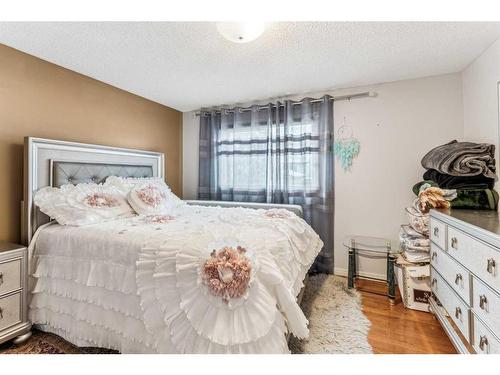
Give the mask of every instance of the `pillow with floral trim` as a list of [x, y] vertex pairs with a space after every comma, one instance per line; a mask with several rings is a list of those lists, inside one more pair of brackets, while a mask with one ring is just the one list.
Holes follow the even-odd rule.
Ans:
[[[105, 180], [104, 186], [113, 186], [120, 190], [124, 194], [131, 205], [137, 213], [141, 214], [141, 212], [150, 212], [146, 215], [161, 213], [168, 214], [167, 212], [156, 212], [159, 210], [170, 210], [185, 205], [186, 203], [175, 195], [161, 177], [145, 177], [141, 178], [127, 177], [110, 176]], [[158, 207], [154, 213], [151, 213], [151, 206], [143, 207], [141, 202], [133, 204], [130, 199], [130, 193], [135, 187], [150, 182], [157, 185], [160, 190], [165, 191], [165, 196], [170, 203], [164, 207]], [[132, 199], [133, 201], [137, 200]]]
[[136, 184], [129, 192], [127, 196], [128, 202], [137, 213], [141, 215], [147, 215], [170, 214], [179, 207], [185, 205], [185, 203], [172, 193], [166, 184], [162, 181], [147, 181]]
[[40, 209], [44, 213], [62, 225], [79, 226], [94, 224], [132, 216], [134, 215], [133, 211], [123, 195], [116, 187], [110, 186], [105, 186], [92, 183], [83, 183], [76, 185], [69, 184], [64, 185], [59, 188], [46, 187], [41, 189], [35, 193], [34, 202]]

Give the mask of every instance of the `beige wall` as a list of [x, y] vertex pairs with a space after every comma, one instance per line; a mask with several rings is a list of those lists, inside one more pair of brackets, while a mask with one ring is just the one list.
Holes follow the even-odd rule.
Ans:
[[20, 203], [23, 191], [23, 140], [25, 136], [31, 136], [149, 150], [166, 153], [167, 182], [175, 193], [182, 194], [182, 116], [180, 112], [39, 59], [3, 45], [0, 45], [0, 230], [0, 240], [19, 241], [20, 235]]
[[[407, 222], [404, 209], [415, 198], [410, 188], [421, 179], [424, 170], [419, 163], [426, 151], [451, 139], [463, 139], [463, 120], [461, 75], [458, 73], [433, 77], [395, 82], [335, 91], [335, 95], [372, 90], [377, 93], [377, 97], [335, 102], [334, 117], [336, 130], [342, 125], [344, 117], [361, 143], [360, 156], [354, 160], [352, 172], [346, 174], [336, 162], [335, 169], [335, 273], [346, 274], [347, 254], [342, 244], [343, 237], [349, 234], [355, 234], [390, 238], [394, 246], [398, 245], [398, 232], [401, 224]], [[198, 179], [198, 119], [192, 111], [183, 115], [184, 182], [183, 187], [185, 199], [195, 198]], [[385, 262], [361, 259], [360, 272], [366, 276], [385, 277]], [[307, 94], [307, 96], [318, 97], [325, 93]]]

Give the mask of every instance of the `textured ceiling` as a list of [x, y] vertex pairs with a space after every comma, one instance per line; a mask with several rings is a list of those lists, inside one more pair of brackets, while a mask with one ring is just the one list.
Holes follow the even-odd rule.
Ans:
[[20, 50], [131, 92], [182, 111], [192, 110], [207, 106], [248, 102], [261, 99], [435, 75], [460, 71], [500, 36], [500, 23], [387, 23], [344, 23], [340, 22], [294, 23], [272, 23], [260, 38], [248, 44], [235, 44], [225, 40], [218, 34], [214, 23], [168, 22], [155, 23], [141, 22], [31, 23], [0, 23], [0, 42]]

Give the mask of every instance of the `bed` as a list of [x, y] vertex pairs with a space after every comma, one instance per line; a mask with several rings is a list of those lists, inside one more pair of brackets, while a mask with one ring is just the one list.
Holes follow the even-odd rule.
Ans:
[[[25, 242], [29, 245], [32, 295], [29, 304], [29, 318], [38, 329], [54, 333], [79, 346], [94, 346], [118, 350], [123, 353], [288, 353], [287, 336], [290, 332], [301, 338], [307, 337], [307, 321], [296, 301], [308, 270], [322, 246], [321, 240], [301, 217], [299, 206], [188, 201], [166, 222], [150, 222], [145, 217], [137, 216], [81, 227], [63, 226], [49, 220], [33, 203], [33, 194], [42, 187], [87, 182], [100, 183], [110, 176], [133, 177], [164, 177], [164, 154], [158, 153], [27, 137], [25, 144], [25, 180], [23, 230]], [[214, 249], [232, 246], [248, 250], [253, 276], [243, 297], [223, 300], [210, 293], [200, 282], [200, 262]]]

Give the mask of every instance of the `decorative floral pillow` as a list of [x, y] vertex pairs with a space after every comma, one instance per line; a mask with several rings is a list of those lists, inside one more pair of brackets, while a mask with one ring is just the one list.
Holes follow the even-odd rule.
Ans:
[[185, 203], [172, 193], [166, 184], [157, 181], [141, 182], [133, 187], [127, 195], [127, 199], [129, 203], [136, 212], [141, 215], [147, 215], [170, 214], [177, 208], [185, 204]]
[[104, 186], [114, 186], [126, 196], [129, 203], [138, 214], [145, 215], [170, 214], [172, 210], [186, 204], [173, 193], [163, 179], [157, 177], [133, 178], [111, 176], [106, 179]]
[[57, 188], [47, 187], [40, 190], [34, 195], [34, 202], [40, 209], [44, 213], [62, 225], [80, 226], [92, 224], [133, 216], [134, 214], [122, 193], [116, 188], [112, 186], [105, 186], [92, 183], [83, 183], [76, 185], [69, 184]]

